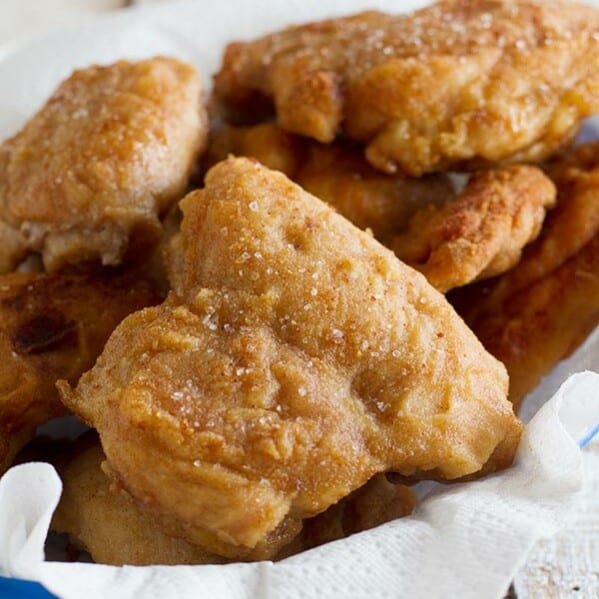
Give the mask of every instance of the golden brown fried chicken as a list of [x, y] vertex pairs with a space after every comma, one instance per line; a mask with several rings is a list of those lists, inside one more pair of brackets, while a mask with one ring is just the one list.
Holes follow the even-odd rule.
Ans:
[[157, 302], [158, 298], [146, 283], [137, 281], [130, 276], [118, 276], [107, 278], [13, 273], [0, 277], [0, 397], [0, 473], [10, 466], [15, 455], [23, 445], [32, 438], [37, 427], [52, 418], [64, 413], [64, 408], [58, 399], [55, 383], [60, 378], [76, 383], [81, 374], [92, 366], [114, 328], [129, 313]]
[[549, 212], [540, 237], [525, 250], [521, 261], [515, 268], [492, 281], [461, 290], [452, 299], [459, 311], [489, 351], [505, 363], [510, 375], [510, 398], [517, 407], [523, 398], [555, 364], [576, 348], [599, 322], [599, 254], [599, 142], [576, 147], [564, 158], [558, 159], [548, 165], [548, 171], [558, 187], [558, 202], [556, 208]]
[[[63, 492], [52, 522], [52, 531], [68, 534], [72, 542], [81, 549], [89, 552], [96, 563], [120, 565], [189, 564], [216, 564], [226, 562], [223, 558], [184, 541], [167, 535], [147, 514], [140, 509], [125, 491], [114, 488], [101, 466], [105, 456], [95, 434], [86, 435], [70, 448], [71, 455], [66, 461], [63, 454], [59, 470], [63, 485]], [[415, 505], [415, 497], [407, 486], [390, 484], [383, 475], [378, 475], [352, 494], [320, 515], [305, 521], [301, 534], [275, 558], [280, 559], [382, 524], [409, 514]]]
[[140, 510], [124, 491], [113, 488], [110, 480], [102, 470], [101, 465], [105, 458], [99, 442], [94, 434], [77, 442], [72, 457], [58, 469], [63, 483], [63, 492], [52, 521], [52, 528], [55, 532], [68, 534], [72, 542], [81, 549], [88, 551], [96, 563], [118, 565], [148, 565], [163, 564], [167, 565], [188, 564], [223, 563], [223, 559], [183, 540], [166, 535], [147, 514]]
[[371, 12], [293, 27], [252, 42], [229, 44], [214, 86], [218, 99], [234, 111], [252, 110], [257, 96], [272, 98], [280, 127], [328, 143], [341, 132], [366, 146], [366, 158], [377, 168], [390, 173], [402, 168], [413, 176], [467, 162], [532, 161], [545, 158], [573, 136], [581, 119], [599, 111], [598, 78], [595, 67], [599, 56], [599, 13], [593, 8], [559, 0], [447, 0], [408, 15], [397, 16]]
[[106, 67], [95, 66], [75, 72], [61, 84], [46, 104], [18, 134], [0, 145], [0, 233], [2, 241], [0, 268], [2, 272], [13, 270], [28, 251], [41, 252], [46, 268], [53, 272], [68, 264], [99, 260], [104, 264], [115, 265], [152, 247], [160, 237], [160, 217], [173, 202], [182, 197], [190, 172], [206, 138], [207, 118], [202, 104], [199, 77], [191, 66], [170, 58], [156, 58], [135, 63], [122, 61]]
[[281, 174], [246, 159], [230, 159], [210, 169], [205, 189], [190, 194], [180, 203], [184, 214], [181, 234], [174, 242], [173, 292], [163, 305], [133, 314], [117, 328], [93, 369], [82, 377], [75, 389], [61, 382], [62, 401], [99, 431], [111, 477], [156, 516], [168, 532], [226, 557], [271, 557], [297, 534], [303, 519], [320, 513], [382, 471], [394, 470], [403, 474], [450, 479], [510, 463], [522, 428], [506, 399], [507, 379], [503, 366], [489, 355], [445, 300], [421, 275], [401, 263], [392, 253]]
[[443, 175], [431, 175], [418, 179], [407, 177], [402, 174], [388, 175], [376, 170], [369, 165], [357, 150], [338, 144], [324, 145], [309, 141], [284, 131], [273, 124], [263, 124], [250, 127], [236, 127], [225, 125], [213, 134], [206, 156], [206, 164], [211, 166], [231, 154], [255, 158], [265, 166], [281, 171], [311, 193], [328, 203], [360, 229], [370, 229], [378, 240], [388, 245], [396, 235], [405, 229], [414, 213], [429, 204], [443, 204], [454, 197], [453, 189], [448, 178]]
[[544, 219], [546, 210], [554, 205], [556, 192], [553, 183], [537, 168], [529, 166], [513, 166], [503, 169], [478, 173], [473, 176], [463, 192], [454, 201], [441, 206], [429, 205], [415, 214], [407, 231], [394, 239], [390, 245], [400, 259], [422, 272], [430, 283], [442, 292], [464, 285], [472, 281], [489, 278], [508, 270], [518, 263], [524, 246], [538, 236]]
[[[486, 299], [485, 292], [492, 296], [493, 291], [482, 289], [467, 291], [461, 302], [471, 301], [471, 306], [462, 306], [460, 310], [465, 319], [488, 350], [505, 364], [510, 376], [510, 399], [517, 409], [526, 394], [537, 386], [542, 376], [548, 373], [556, 363], [565, 358], [584, 341], [587, 336], [599, 323], [599, 233], [577, 253], [557, 268], [523, 289], [505, 297], [495, 305], [496, 298]], [[486, 311], [488, 300], [492, 307]]]
[[306, 160], [309, 145], [308, 141], [300, 137], [289, 133], [270, 123], [263, 123], [258, 125], [244, 127], [225, 124], [211, 132], [209, 145], [202, 159], [205, 170], [225, 159], [231, 154], [237, 156], [254, 158], [266, 167], [283, 172], [288, 177], [293, 179]]
[[558, 187], [558, 202], [556, 208], [549, 213], [539, 239], [526, 250], [517, 268], [512, 270], [499, 280], [493, 292], [493, 298], [500, 299], [518, 291], [549, 274], [577, 253], [599, 233], [599, 142], [594, 142], [569, 150], [565, 156], [558, 158], [547, 165], [549, 175]]
[[339, 145], [326, 146], [318, 144], [312, 144], [308, 158], [304, 166], [297, 174], [295, 179], [303, 188], [331, 205], [341, 214], [361, 229], [370, 229], [378, 240], [385, 245], [389, 245], [394, 237], [406, 228], [414, 214], [425, 206], [440, 206], [454, 198], [453, 188], [448, 177], [440, 174], [415, 178], [407, 177], [402, 174], [388, 175], [376, 170], [366, 163], [359, 153]]
[[281, 559], [335, 540], [341, 539], [353, 534], [367, 530], [410, 514], [416, 505], [416, 497], [409, 487], [403, 485], [390, 483], [384, 475], [377, 475], [360, 488], [319, 515], [304, 521], [301, 533], [295, 538], [291, 544], [283, 548], [277, 559]]

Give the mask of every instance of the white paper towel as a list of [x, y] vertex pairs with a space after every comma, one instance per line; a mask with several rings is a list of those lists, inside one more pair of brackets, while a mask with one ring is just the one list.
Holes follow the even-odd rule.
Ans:
[[559, 529], [560, 521], [577, 505], [570, 500], [583, 482], [582, 462], [576, 439], [588, 424], [589, 416], [599, 419], [599, 374], [587, 373], [572, 376], [532, 420], [525, 431], [513, 468], [481, 481], [449, 486], [425, 499], [414, 515], [312, 550], [275, 564], [268, 562], [221, 566], [123, 567], [43, 562], [43, 544], [50, 517], [60, 495], [60, 484], [51, 466], [44, 464], [28, 464], [11, 469], [0, 481], [0, 573], [40, 581], [51, 591], [66, 599], [115, 597], [120, 598], [208, 597], [212, 599], [288, 598], [392, 598], [408, 596], [414, 599], [457, 597], [464, 599], [501, 598], [535, 542]]
[[[565, 389], [543, 408], [528, 428], [514, 469], [480, 482], [448, 487], [426, 501], [413, 516], [319, 548], [277, 564], [270, 563], [188, 567], [118, 568], [88, 564], [45, 563], [42, 556], [43, 542], [50, 517], [59, 495], [60, 483], [48, 465], [27, 465], [12, 470], [0, 481], [0, 573], [39, 580], [61, 597], [192, 597], [225, 598], [380, 597], [458, 597], [482, 599], [501, 598], [538, 537], [555, 531], [567, 516], [583, 504], [570, 501], [582, 479], [580, 455], [570, 435], [566, 434], [561, 422], [577, 436], [593, 420], [599, 420], [599, 375], [588, 374], [571, 379]], [[388, 10], [410, 10], [428, 2], [415, 0], [398, 3], [393, 0], [293, 0], [277, 3], [266, 0], [230, 0], [218, 3], [176, 2], [107, 16], [78, 28], [54, 33], [17, 49], [0, 61], [0, 139], [14, 133], [73, 68], [125, 58], [140, 58], [162, 53], [174, 55], [195, 63], [207, 84], [219, 62], [224, 44], [232, 39], [250, 38], [291, 23], [375, 7]], [[523, 405], [529, 415], [566, 379], [566, 374], [584, 367], [599, 369], [599, 331], [570, 361], [559, 367]], [[583, 485], [583, 494], [599, 471], [596, 460]]]

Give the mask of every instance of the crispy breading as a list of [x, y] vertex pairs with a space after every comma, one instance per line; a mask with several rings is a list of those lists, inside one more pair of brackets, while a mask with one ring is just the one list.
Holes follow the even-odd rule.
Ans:
[[65, 410], [58, 398], [55, 382], [59, 378], [66, 379], [75, 384], [81, 374], [92, 366], [112, 331], [125, 316], [134, 311], [157, 302], [159, 298], [148, 285], [129, 276], [117, 276], [108, 278], [14, 273], [0, 276], [0, 352], [2, 356], [0, 367], [0, 473], [10, 466], [15, 455], [24, 444], [32, 438], [37, 427], [53, 417], [63, 414]]
[[599, 111], [598, 76], [594, 67], [599, 57], [599, 12], [591, 7], [558, 0], [447, 0], [405, 16], [370, 12], [292, 27], [251, 42], [234, 42], [227, 47], [222, 66], [214, 81], [218, 100], [235, 111], [252, 110], [257, 95], [271, 98], [280, 127], [328, 143], [341, 132], [365, 145], [368, 162], [387, 173], [402, 169], [413, 175], [475, 161], [531, 161], [543, 159], [573, 137], [581, 119]]
[[510, 464], [522, 428], [507, 399], [507, 377], [503, 366], [489, 355], [445, 300], [420, 274], [401, 263], [391, 252], [282, 175], [247, 159], [230, 159], [213, 167], [206, 177], [206, 188], [189, 194], [181, 203], [184, 215], [181, 232], [174, 245], [181, 255], [173, 264], [173, 292], [163, 305], [130, 315], [115, 331], [93, 369], [81, 378], [76, 388], [60, 382], [61, 397], [67, 406], [99, 431], [110, 475], [158, 519], [168, 532], [226, 557], [261, 558], [274, 555], [299, 532], [301, 520], [320, 513], [377, 474], [390, 469], [405, 474], [449, 479]]
[[486, 295], [494, 293], [486, 289], [466, 295], [472, 306], [459, 309], [466, 321], [489, 351], [504, 363], [510, 376], [510, 399], [517, 409], [526, 394], [534, 389], [544, 375], [579, 346], [587, 336], [599, 323], [599, 235], [595, 235], [593, 239], [560, 266], [527, 287], [507, 296], [497, 303], [495, 297], [491, 299], [492, 310], [485, 312]]
[[231, 154], [255, 158], [265, 166], [282, 172], [312, 194], [327, 202], [360, 229], [371, 229], [376, 238], [387, 246], [394, 237], [405, 229], [415, 212], [430, 204], [442, 204], [455, 197], [449, 177], [439, 174], [416, 179], [400, 174], [388, 175], [376, 170], [367, 163], [358, 150], [338, 143], [327, 145], [317, 143], [286, 132], [270, 123], [247, 127], [223, 126], [212, 135], [205, 159], [206, 165], [211, 166]]
[[549, 212], [539, 238], [524, 250], [522, 259], [513, 269], [491, 281], [460, 290], [451, 298], [458, 310], [489, 351], [506, 364], [510, 378], [510, 399], [517, 407], [522, 400], [554, 366], [576, 348], [599, 322], [599, 142], [579, 146], [546, 167], [558, 188], [557, 206]]
[[473, 176], [462, 193], [453, 201], [440, 206], [429, 205], [415, 214], [408, 230], [392, 240], [391, 247], [400, 259], [422, 272], [430, 283], [442, 292], [474, 281], [493, 277], [512, 268], [520, 259], [523, 247], [538, 236], [547, 210], [555, 204], [556, 187], [538, 168], [530, 166], [513, 166], [502, 169], [479, 172]]
[[102, 470], [101, 465], [105, 458], [100, 443], [93, 434], [77, 441], [72, 454], [58, 469], [64, 487], [60, 501], [53, 517], [51, 527], [55, 532], [68, 534], [72, 543], [81, 549], [88, 551], [96, 563], [116, 565], [136, 565], [217, 564], [226, 561], [221, 558], [183, 540], [166, 535], [158, 525], [138, 507], [125, 491], [113, 488], [109, 477]]
[[100, 260], [103, 264], [114, 265], [142, 254], [156, 244], [160, 236], [160, 216], [183, 195], [190, 173], [207, 136], [207, 116], [202, 104], [199, 78], [193, 67], [172, 58], [155, 58], [135, 63], [121, 61], [106, 67], [94, 66], [75, 72], [61, 84], [41, 110], [13, 137], [0, 145], [0, 217], [3, 243], [0, 252], [0, 268], [2, 272], [12, 271], [29, 251], [41, 252], [47, 271], [55, 271], [68, 264]]
[[599, 233], [599, 142], [593, 142], [571, 149], [561, 157], [557, 158], [546, 166], [548, 173], [558, 187], [557, 207], [548, 214], [539, 239], [526, 250], [519, 265], [499, 280], [489, 301], [498, 300], [525, 288], [540, 279], [548, 275], [577, 253]]
[[252, 126], [234, 126], [230, 124], [223, 124], [215, 128], [210, 134], [208, 147], [202, 159], [203, 166], [206, 171], [217, 163], [227, 158], [230, 154], [241, 157], [249, 157], [254, 158], [268, 168], [280, 171], [292, 180], [306, 160], [309, 142], [299, 136], [287, 132], [271, 123], [263, 123]]
[[[52, 531], [68, 534], [73, 545], [88, 552], [96, 563], [117, 565], [194, 564], [220, 564], [227, 560], [180, 539], [167, 535], [135, 502], [123, 489], [116, 489], [102, 469], [105, 456], [95, 433], [88, 433], [67, 448], [61, 447], [57, 466], [63, 485], [63, 491], [51, 525]], [[415, 497], [408, 487], [389, 483], [383, 475], [377, 475], [362, 487], [321, 514], [304, 522], [302, 533], [275, 557], [280, 559], [410, 514], [415, 504]]]
[[319, 515], [304, 521], [301, 533], [277, 555], [277, 559], [282, 559], [335, 540], [341, 539], [356, 533], [370, 529], [410, 514], [416, 505], [416, 497], [408, 486], [390, 483], [384, 475], [376, 475], [363, 486]]

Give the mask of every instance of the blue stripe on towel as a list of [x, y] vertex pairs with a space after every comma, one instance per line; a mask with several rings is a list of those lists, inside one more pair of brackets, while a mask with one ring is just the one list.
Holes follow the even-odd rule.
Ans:
[[578, 442], [579, 446], [581, 449], [588, 445], [599, 432], [599, 422], [597, 424], [591, 427]]

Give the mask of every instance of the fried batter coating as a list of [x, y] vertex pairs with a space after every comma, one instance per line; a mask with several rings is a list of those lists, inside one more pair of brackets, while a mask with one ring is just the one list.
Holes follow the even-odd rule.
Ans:
[[548, 171], [558, 187], [558, 202], [556, 208], [549, 212], [540, 237], [524, 251], [523, 258], [515, 268], [494, 280], [462, 290], [452, 298], [458, 310], [489, 351], [505, 363], [510, 375], [510, 398], [517, 407], [523, 398], [555, 364], [576, 348], [599, 322], [598, 280], [599, 208], [599, 142], [580, 146], [548, 165]]
[[293, 27], [252, 42], [229, 44], [214, 86], [218, 99], [235, 112], [252, 107], [258, 94], [272, 99], [280, 127], [327, 143], [341, 132], [365, 145], [368, 162], [387, 173], [402, 169], [414, 176], [471, 161], [536, 161], [548, 156], [573, 135], [581, 119], [599, 111], [598, 75], [594, 66], [599, 58], [599, 13], [592, 8], [559, 0], [447, 0], [408, 15], [393, 15], [371, 12]]
[[556, 192], [554, 184], [537, 168], [529, 166], [514, 166], [503, 169], [478, 173], [473, 176], [463, 192], [454, 201], [441, 206], [430, 205], [415, 214], [407, 231], [396, 238], [391, 245], [397, 256], [405, 262], [422, 272], [430, 283], [442, 292], [464, 285], [472, 281], [493, 277], [512, 268], [520, 259], [523, 247], [538, 236], [544, 219], [546, 210], [554, 205]]
[[389, 245], [394, 237], [406, 228], [415, 212], [429, 204], [439, 205], [449, 201], [454, 195], [451, 183], [446, 175], [431, 175], [418, 179], [407, 177], [403, 174], [387, 175], [371, 167], [355, 149], [339, 144], [324, 145], [309, 141], [284, 131], [272, 123], [248, 127], [234, 127], [227, 124], [213, 134], [206, 158], [210, 166], [232, 154], [255, 158], [265, 166], [282, 172], [299, 184], [306, 190], [328, 203], [360, 229], [370, 229], [381, 243]]
[[[165, 534], [147, 514], [140, 509], [126, 492], [116, 489], [102, 469], [105, 457], [96, 435], [92, 433], [77, 441], [70, 458], [58, 468], [63, 484], [63, 492], [52, 522], [52, 531], [69, 534], [72, 543], [81, 549], [89, 552], [96, 563], [119, 565], [219, 564], [228, 561], [185, 541]], [[415, 496], [407, 486], [390, 484], [383, 475], [378, 475], [349, 496], [319, 515], [304, 522], [302, 533], [275, 557], [281, 559], [410, 514], [415, 504]]]
[[157, 296], [147, 284], [125, 276], [107, 278], [91, 277], [73, 277], [27, 273], [12, 273], [0, 277], [0, 353], [2, 357], [0, 368], [0, 473], [6, 470], [21, 447], [32, 438], [37, 427], [53, 417], [63, 414], [64, 410], [55, 387], [56, 380], [60, 378], [76, 383], [80, 375], [92, 366], [112, 331], [125, 316], [134, 311], [157, 302]]
[[224, 563], [223, 559], [183, 540], [166, 535], [133, 501], [124, 491], [113, 488], [110, 480], [102, 470], [101, 465], [105, 458], [99, 440], [93, 435], [77, 442], [74, 455], [59, 470], [63, 485], [63, 492], [52, 521], [52, 528], [55, 532], [68, 534], [72, 542], [81, 549], [88, 551], [96, 563], [118, 565], [140, 565], [213, 564]]
[[174, 240], [173, 292], [163, 305], [133, 314], [116, 329], [93, 369], [81, 378], [76, 389], [60, 382], [61, 396], [66, 405], [99, 431], [110, 475], [179, 537], [226, 557], [272, 556], [298, 533], [302, 519], [319, 514], [377, 474], [391, 469], [405, 474], [451, 479], [479, 471], [486, 463], [495, 468], [510, 464], [522, 428], [506, 398], [508, 381], [503, 366], [488, 354], [446, 301], [421, 275], [403, 264], [388, 250], [282, 175], [241, 157], [217, 164], [207, 175], [205, 189], [191, 193], [180, 203], [184, 214], [180, 236]]
[[304, 521], [302, 531], [289, 546], [284, 548], [276, 559], [281, 559], [335, 540], [341, 539], [353, 534], [367, 530], [410, 514], [416, 505], [416, 497], [408, 486], [390, 483], [384, 475], [377, 475], [360, 488], [319, 515]]
[[173, 202], [182, 197], [189, 175], [207, 135], [207, 117], [202, 103], [199, 78], [193, 67], [172, 58], [155, 58], [135, 63], [121, 61], [106, 67], [95, 66], [75, 72], [61, 84], [45, 105], [18, 134], [0, 145], [0, 214], [2, 241], [0, 268], [2, 272], [12, 271], [28, 251], [41, 252], [47, 271], [55, 271], [68, 264], [100, 260], [105, 265], [116, 265], [156, 245], [160, 235], [160, 217]]
[[228, 157], [230, 154], [254, 158], [266, 167], [282, 172], [292, 180], [306, 160], [309, 145], [309, 141], [287, 132], [271, 123], [263, 123], [258, 125], [244, 127], [225, 124], [211, 132], [209, 144], [202, 161], [206, 170]]
[[547, 165], [548, 173], [558, 187], [558, 200], [556, 208], [549, 213], [539, 239], [526, 250], [519, 265], [499, 280], [489, 301], [498, 300], [525, 288], [536, 281], [548, 275], [577, 253], [599, 233], [599, 142], [592, 142], [572, 149], [563, 157], [559, 157]]
[[578, 252], [559, 267], [522, 290], [507, 296], [489, 312], [482, 311], [481, 306], [485, 306], [485, 293], [493, 293], [485, 289], [467, 295], [472, 305], [461, 310], [467, 322], [488, 350], [505, 364], [510, 376], [510, 399], [517, 409], [525, 395], [537, 386], [542, 376], [548, 373], [556, 363], [565, 358], [581, 344], [587, 336], [599, 323], [599, 233]]

